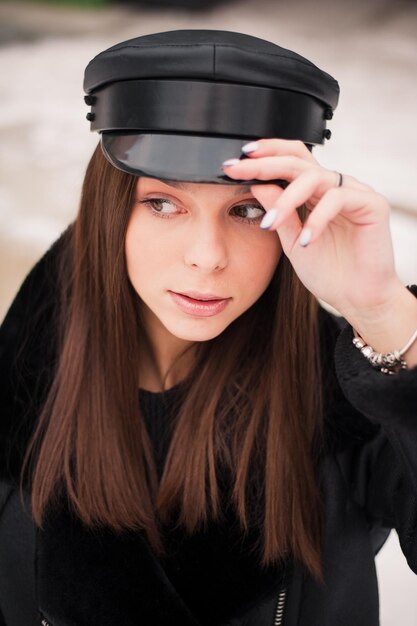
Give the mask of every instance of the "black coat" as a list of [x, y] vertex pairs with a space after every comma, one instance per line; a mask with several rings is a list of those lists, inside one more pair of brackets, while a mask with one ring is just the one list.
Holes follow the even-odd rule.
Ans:
[[[323, 309], [320, 315], [325, 358], [326, 425], [331, 444], [320, 466], [320, 483], [325, 503], [324, 566], [325, 585], [318, 584], [295, 562], [288, 589], [284, 619], [284, 626], [377, 626], [379, 621], [378, 595], [374, 556], [386, 539], [391, 528], [396, 528], [403, 551], [412, 570], [417, 573], [417, 367], [387, 377], [373, 369], [352, 345], [352, 330], [332, 316]], [[19, 532], [33, 534], [35, 549], [22, 566], [34, 571], [34, 610], [40, 612], [33, 623], [41, 624], [43, 619], [52, 626], [166, 626], [170, 625], [195, 626], [199, 624], [140, 533], [131, 532], [116, 536], [110, 530], [88, 530], [69, 512], [61, 509], [42, 531], [35, 528], [28, 515]], [[16, 530], [16, 516], [7, 517], [7, 503], [17, 502], [16, 488], [23, 454], [50, 379], [50, 366], [55, 356], [51, 338], [58, 287], [54, 278], [59, 242], [34, 268], [22, 286], [2, 326], [0, 350], [1, 395], [0, 446], [0, 548]], [[235, 615], [215, 623], [224, 626], [272, 626], [277, 593], [272, 589], [258, 590], [249, 604], [235, 607]], [[221, 574], [214, 566], [190, 576], [189, 585], [209, 590], [213, 578]], [[245, 590], [260, 588], [258, 582], [242, 575], [242, 579], [226, 583], [222, 592], [229, 603], [231, 586]], [[198, 565], [199, 550], [217, 540], [206, 533], [203, 547], [196, 540], [192, 557]], [[0, 575], [0, 600], [8, 584]], [[9, 626], [4, 609], [3, 624]]]

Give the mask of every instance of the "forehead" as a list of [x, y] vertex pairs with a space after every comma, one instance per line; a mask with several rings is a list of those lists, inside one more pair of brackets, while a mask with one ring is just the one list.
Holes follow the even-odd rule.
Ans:
[[210, 191], [217, 194], [221, 193], [229, 197], [246, 195], [251, 193], [251, 185], [232, 185], [212, 183], [196, 183], [172, 181], [143, 177], [138, 178], [138, 188], [142, 189], [146, 189], [154, 187], [162, 188], [166, 187], [168, 192], [169, 188], [183, 191], [187, 193], [194, 194], [204, 191]]

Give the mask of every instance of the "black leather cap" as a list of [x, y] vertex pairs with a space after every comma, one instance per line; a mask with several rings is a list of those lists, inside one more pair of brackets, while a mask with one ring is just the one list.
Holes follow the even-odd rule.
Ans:
[[91, 129], [101, 133], [103, 152], [116, 167], [134, 174], [181, 181], [236, 183], [222, 173], [221, 164], [226, 158], [242, 157], [241, 148], [244, 143], [264, 137], [276, 137], [301, 140], [309, 146], [322, 143], [328, 135], [326, 124], [338, 102], [339, 85], [332, 77], [298, 54], [261, 39], [240, 33], [210, 30], [179, 30], [143, 36], [120, 43], [97, 55], [86, 67], [84, 85], [87, 103], [92, 107], [87, 117], [91, 122]]

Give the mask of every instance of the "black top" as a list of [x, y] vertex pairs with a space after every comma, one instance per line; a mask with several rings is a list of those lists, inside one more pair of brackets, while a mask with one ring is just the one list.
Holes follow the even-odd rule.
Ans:
[[[228, 524], [211, 523], [208, 529], [189, 536], [182, 529], [163, 528], [165, 555], [160, 562], [167, 576], [179, 595], [201, 625], [214, 626], [226, 626], [225, 617], [230, 625], [243, 614], [255, 623], [273, 623], [279, 592], [282, 588], [284, 575], [289, 580], [290, 569], [287, 565], [285, 572], [278, 567], [262, 570], [250, 551], [254, 536], [245, 537], [237, 530], [235, 517], [229, 513]], [[2, 622], [1, 611], [7, 615], [7, 626], [38, 626], [35, 573], [36, 534], [34, 525], [29, 515], [23, 511], [17, 492], [10, 492], [0, 483], [0, 589], [0, 626]], [[142, 390], [139, 393], [140, 407], [153, 445], [158, 472], [161, 475], [171, 436], [173, 423], [180, 402], [181, 386], [177, 385], [169, 390], [159, 393]], [[2, 495], [8, 500], [2, 508]], [[30, 511], [30, 502], [26, 497], [26, 505]], [[196, 583], [189, 585], [190, 578]]]
[[[206, 531], [200, 531], [189, 537], [182, 529], [165, 529], [164, 536], [166, 554], [161, 563], [170, 580], [183, 600], [200, 623], [214, 626], [223, 622], [224, 617], [235, 618], [251, 609], [259, 613], [259, 623], [272, 623], [279, 592], [283, 585], [283, 577], [289, 581], [290, 569], [289, 563], [285, 568], [275, 567], [262, 569], [257, 562], [256, 554], [250, 553], [256, 538], [253, 533], [246, 536], [238, 529], [237, 519], [232, 511], [224, 511], [228, 523], [224, 524], [211, 523]], [[177, 385], [164, 392], [153, 392], [140, 390], [140, 407], [153, 445], [158, 473], [161, 475], [171, 436], [174, 419], [181, 402], [181, 385]], [[258, 607], [260, 598], [265, 598], [265, 602]], [[194, 579], [195, 583], [190, 587], [189, 580]], [[211, 585], [206, 585], [209, 578]]]

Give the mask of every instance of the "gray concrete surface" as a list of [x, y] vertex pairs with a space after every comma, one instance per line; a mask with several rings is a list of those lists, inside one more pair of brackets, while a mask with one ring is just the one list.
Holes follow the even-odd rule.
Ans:
[[[201, 12], [111, 6], [98, 10], [55, 8], [49, 4], [5, 2], [0, 5], [0, 316], [4, 313], [22, 279], [33, 263], [75, 216], [83, 173], [98, 138], [89, 133], [82, 91], [82, 76], [85, 65], [97, 52], [118, 41], [146, 33], [179, 28], [218, 28], [240, 31], [263, 37], [303, 54], [338, 79], [341, 86], [340, 104], [330, 125], [334, 135], [326, 146], [316, 150], [316, 157], [327, 167], [354, 175], [384, 194], [392, 204], [392, 229], [397, 268], [404, 283], [417, 282], [417, 4], [411, 1], [374, 0], [370, 2], [326, 0], [235, 0]], [[396, 533], [392, 535], [376, 560], [380, 584], [382, 626], [417, 626], [417, 578], [408, 568], [399, 548]]]

